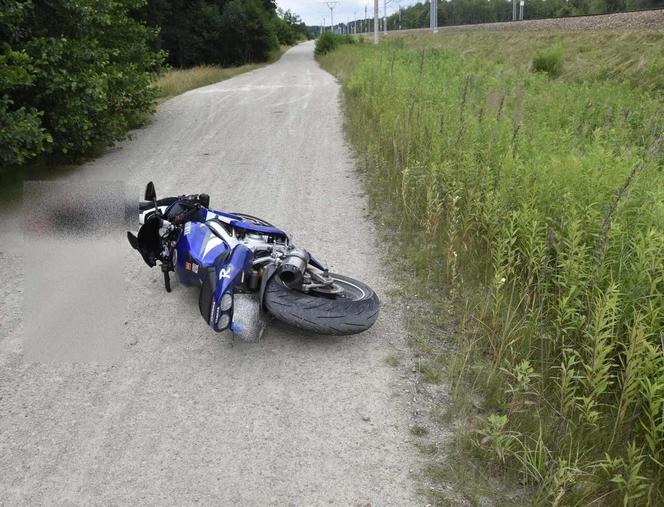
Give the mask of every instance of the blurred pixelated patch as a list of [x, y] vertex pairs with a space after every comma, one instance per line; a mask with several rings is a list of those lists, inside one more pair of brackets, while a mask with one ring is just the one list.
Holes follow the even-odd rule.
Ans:
[[126, 346], [124, 326], [127, 303], [125, 259], [128, 251], [124, 232], [136, 214], [136, 200], [128, 199], [128, 187], [122, 182], [97, 182], [31, 181], [24, 183], [22, 221], [23, 225], [24, 291], [23, 318], [24, 337], [23, 348], [24, 360], [32, 362], [75, 362], [114, 363], [122, 359]]
[[125, 227], [137, 215], [135, 199], [132, 206], [127, 194], [128, 187], [122, 182], [96, 182], [92, 181], [76, 182], [26, 181], [24, 185], [23, 202], [23, 225], [24, 233], [31, 236], [60, 237], [97, 237], [107, 235]]

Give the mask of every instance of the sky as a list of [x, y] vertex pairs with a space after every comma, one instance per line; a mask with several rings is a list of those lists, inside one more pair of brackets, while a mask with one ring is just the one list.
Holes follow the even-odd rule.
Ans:
[[[289, 9], [300, 16], [307, 25], [321, 25], [325, 16], [327, 26], [330, 22], [330, 10], [322, 0], [277, 0], [277, 5], [285, 10]], [[335, 24], [342, 22], [347, 22], [354, 19], [356, 12], [359, 19], [363, 18], [365, 5], [368, 7], [369, 18], [373, 16], [373, 10], [374, 0], [340, 0], [334, 10], [334, 18]], [[388, 15], [397, 11], [399, 7], [399, 3], [403, 7], [416, 3], [417, 0], [390, 0], [387, 7]], [[379, 0], [380, 15], [383, 16], [383, 0]]]

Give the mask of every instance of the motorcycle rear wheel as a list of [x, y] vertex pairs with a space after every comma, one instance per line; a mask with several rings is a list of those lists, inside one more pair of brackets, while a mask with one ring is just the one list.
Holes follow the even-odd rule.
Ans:
[[278, 276], [274, 276], [269, 282], [264, 295], [264, 306], [275, 318], [295, 327], [318, 334], [327, 335], [350, 335], [362, 332], [370, 328], [378, 317], [380, 306], [379, 298], [371, 288], [359, 281], [338, 274], [330, 274], [336, 284], [343, 289], [342, 293], [334, 297], [313, 292], [306, 293], [286, 287]]

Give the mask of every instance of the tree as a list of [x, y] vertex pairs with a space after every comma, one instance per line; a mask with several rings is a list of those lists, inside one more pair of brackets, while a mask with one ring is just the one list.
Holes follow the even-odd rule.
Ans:
[[62, 154], [76, 158], [97, 144], [122, 139], [130, 125], [138, 121], [139, 116], [152, 108], [154, 93], [149, 84], [162, 63], [160, 54], [149, 47], [156, 33], [134, 18], [133, 13], [142, 6], [142, 0], [52, 0], [46, 1], [18, 0], [3, 0], [0, 18], [0, 140], [3, 146], [0, 152], [0, 165], [22, 164], [42, 153]]

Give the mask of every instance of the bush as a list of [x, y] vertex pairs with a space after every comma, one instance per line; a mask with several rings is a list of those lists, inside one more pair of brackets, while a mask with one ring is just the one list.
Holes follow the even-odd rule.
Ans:
[[262, 7], [260, 2], [253, 0], [231, 0], [222, 8], [218, 36], [211, 35], [212, 40], [218, 41], [217, 45], [210, 45], [208, 49], [217, 52], [221, 57], [217, 59], [211, 58], [204, 61], [208, 63], [217, 63], [225, 66], [230, 65], [241, 65], [253, 62], [260, 62], [267, 61], [271, 53], [280, 46], [269, 16]]
[[266, 0], [147, 0], [147, 5], [141, 11], [141, 16], [149, 26], [161, 27], [156, 45], [168, 51], [168, 63], [174, 67], [185, 68], [201, 65], [216, 65], [229, 66], [268, 61], [270, 54], [279, 47], [279, 41], [287, 45], [292, 39], [293, 24], [286, 26], [279, 20], [274, 2]]
[[562, 46], [558, 45], [537, 51], [532, 62], [532, 70], [535, 72], [543, 72], [554, 78], [560, 76], [562, 71], [564, 52]]
[[349, 35], [341, 35], [330, 32], [323, 32], [316, 41], [315, 48], [315, 56], [321, 56], [336, 49], [341, 45], [346, 44], [351, 44], [355, 43], [355, 39]]
[[276, 17], [272, 20], [272, 24], [278, 40], [281, 45], [289, 46], [294, 45], [297, 41], [299, 36], [283, 18]]
[[123, 138], [128, 130], [142, 115], [153, 107], [154, 93], [150, 85], [161, 62], [161, 54], [149, 49], [149, 42], [156, 34], [133, 18], [131, 13], [142, 5], [142, 0], [94, 0], [37, 2], [13, 0], [5, 3], [0, 14], [0, 130], [0, 164], [8, 166], [23, 164], [43, 153], [64, 155], [74, 159], [86, 153], [94, 146]]
[[[46, 143], [52, 141], [51, 137], [41, 125], [43, 113], [33, 107], [17, 106], [8, 95], [0, 96], [0, 166], [25, 162], [42, 152], [45, 148]], [[0, 92], [28, 87], [32, 84], [35, 78], [35, 68], [31, 64], [31, 60], [25, 53], [13, 51], [5, 46], [4, 54], [0, 54]]]

